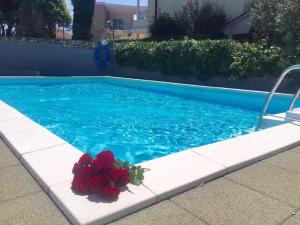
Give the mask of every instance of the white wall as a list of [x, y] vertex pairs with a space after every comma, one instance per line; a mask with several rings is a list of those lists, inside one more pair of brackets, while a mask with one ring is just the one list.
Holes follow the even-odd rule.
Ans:
[[224, 32], [229, 37], [231, 38], [233, 35], [238, 34], [248, 34], [250, 32], [251, 28], [251, 19], [249, 14], [242, 18], [238, 21], [225, 27]]
[[247, 0], [223, 0], [223, 4], [224, 10], [226, 14], [227, 18], [227, 21], [230, 21], [239, 16], [245, 12], [245, 8], [246, 6]]

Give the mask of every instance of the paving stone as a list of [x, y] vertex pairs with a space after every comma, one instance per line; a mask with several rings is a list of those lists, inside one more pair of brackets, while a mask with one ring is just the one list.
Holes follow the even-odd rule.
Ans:
[[65, 225], [70, 224], [63, 215], [56, 207], [46, 194], [40, 191], [39, 193], [20, 198], [0, 204], [0, 224], [15, 225]]
[[264, 193], [276, 199], [279, 199], [287, 204], [297, 207], [300, 207], [300, 187], [299, 189], [300, 181], [300, 174], [292, 173], [284, 169], [264, 163], [258, 163], [244, 169], [228, 175], [226, 177], [246, 186], [254, 189], [259, 192]]
[[3, 142], [1, 138], [0, 139], [0, 154], [2, 151], [2, 153], [7, 151], [8, 149], [10, 151], [7, 147], [5, 143]]
[[295, 216], [293, 216], [288, 220], [284, 223], [281, 225], [300, 225], [300, 213], [296, 214]]
[[206, 224], [199, 219], [176, 205], [170, 201], [165, 201], [150, 207], [128, 216], [122, 219], [112, 223], [109, 225], [146, 225], [144, 224], [151, 225], [178, 225], [176, 224], [185, 225], [204, 225]]
[[205, 220], [209, 225], [276, 225], [283, 221], [290, 216], [293, 209], [286, 205], [249, 189], [227, 180], [224, 177], [200, 187], [177, 196], [171, 199], [194, 214]]
[[290, 151], [295, 151], [295, 152], [300, 154], [300, 146], [298, 146], [294, 148]]
[[263, 163], [265, 163], [278, 166], [282, 168], [290, 171], [295, 172], [300, 174], [300, 151], [298, 150], [291, 150], [283, 153], [273, 157], [269, 159], [264, 160]]
[[13, 166], [1, 169], [0, 172], [0, 203], [9, 200], [36, 192], [41, 190], [40, 186], [39, 186], [23, 167], [22, 165], [16, 165], [18, 166]]
[[11, 166], [20, 164], [19, 160], [17, 159], [9, 149], [1, 151], [0, 152], [0, 169], [3, 168]]

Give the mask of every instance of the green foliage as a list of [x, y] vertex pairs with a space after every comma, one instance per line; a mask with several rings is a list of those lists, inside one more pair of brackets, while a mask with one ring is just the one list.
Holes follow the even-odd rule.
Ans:
[[31, 8], [33, 10], [42, 14], [47, 22], [50, 23], [64, 23], [68, 24], [71, 23], [72, 19], [66, 5], [66, 0], [20, 0], [21, 4], [25, 4]]
[[69, 11], [66, 4], [66, 0], [47, 0], [49, 1], [44, 1], [41, 5], [41, 10], [43, 10], [45, 14], [45, 15], [48, 19], [48, 20], [52, 21], [56, 23], [63, 24], [61, 23], [70, 24], [72, 20]]
[[186, 4], [182, 9], [176, 12], [174, 17], [171, 17], [168, 13], [163, 13], [150, 27], [151, 38], [175, 38], [187, 36], [187, 37], [200, 38], [209, 38], [216, 39], [224, 37], [223, 30], [225, 25], [226, 17], [224, 11], [215, 4], [208, 2], [204, 2], [203, 4], [198, 0], [188, 0]]
[[229, 45], [227, 40], [219, 41], [206, 40], [200, 41], [186, 39], [182, 41], [166, 41], [158, 43], [157, 44], [156, 48], [153, 52], [155, 53], [154, 59], [156, 63], [156, 68], [160, 70], [165, 73], [182, 74], [223, 74], [227, 72], [227, 65], [231, 61]]
[[0, 9], [1, 15], [9, 15], [12, 11], [16, 11], [18, 8], [21, 0], [5, 0], [3, 1], [4, 0], [0, 1]]
[[125, 66], [132, 66], [142, 70], [155, 71], [160, 71], [167, 74], [174, 74], [206, 76], [215, 76], [213, 75], [226, 76], [235, 79], [244, 78], [250, 76], [278, 75], [287, 64], [282, 50], [278, 47], [273, 47], [267, 48], [264, 42], [249, 44], [251, 43], [242, 43], [231, 40], [201, 40], [186, 39], [182, 40], [176, 40], [156, 42], [157, 41], [141, 42], [126, 42], [118, 43], [116, 49], [117, 60], [120, 65]]
[[46, 15], [50, 20], [54, 21], [60, 25], [60, 24], [65, 25], [69, 25], [72, 21], [72, 19], [66, 4], [66, 0], [52, 0], [44, 2], [43, 9], [44, 7]]
[[300, 63], [300, 45], [296, 47], [296, 54], [295, 52], [296, 58], [295, 56], [296, 60], [295, 58], [296, 63]]
[[267, 39], [268, 47], [275, 44], [284, 47], [288, 52], [292, 52], [299, 43], [300, 45], [300, 5], [299, 0], [249, 0], [249, 9], [251, 13], [252, 20], [252, 24], [255, 37], [259, 39], [265, 38]]
[[92, 25], [92, 21], [94, 12], [95, 2], [97, 0], [72, 0], [72, 3], [74, 8], [73, 29], [73, 39], [76, 40], [90, 40], [92, 37], [91, 31]]
[[285, 61], [284, 56], [282, 49], [278, 47], [272, 46], [270, 48], [266, 48], [264, 43], [253, 44], [245, 43], [240, 45], [239, 45], [237, 50], [233, 52], [233, 56], [235, 60], [231, 63], [230, 68], [231, 74], [236, 78], [241, 78], [246, 77], [250, 75], [254, 76], [257, 75], [278, 75], [285, 66], [287, 62]]
[[8, 27], [6, 33], [7, 36], [10, 36], [11, 34], [12, 29], [15, 25], [17, 21], [17, 11], [19, 7], [21, 0], [1, 0], [0, 3], [0, 26], [2, 31], [2, 35], [4, 35], [4, 26], [2, 25], [6, 24]]
[[138, 186], [142, 184], [144, 179], [144, 173], [148, 171], [148, 169], [145, 169], [140, 166], [131, 165], [130, 163], [126, 161], [127, 162], [123, 162], [120, 160], [116, 160], [115, 165], [117, 168], [121, 168], [122, 167], [126, 169], [129, 173], [129, 183], [134, 185]]
[[21, 0], [20, 5], [18, 11], [18, 22], [16, 26], [17, 34], [19, 36], [31, 37], [44, 38], [54, 38], [55, 34], [56, 24], [61, 25], [68, 26], [71, 22], [71, 17], [67, 8], [65, 0]]
[[13, 28], [16, 28], [18, 36], [43, 37], [51, 37], [55, 35], [55, 24], [67, 26], [71, 23], [72, 19], [67, 8], [65, 0], [6, 0], [4, 1], [0, 0], [0, 26], [5, 23], [8, 27], [6, 31], [6, 35], [10, 35]]
[[183, 36], [184, 34], [184, 29], [180, 23], [178, 23], [176, 19], [172, 17], [168, 14], [167, 13], [163, 13], [163, 14], [159, 16], [157, 20], [153, 22], [150, 26], [150, 32], [152, 37], [155, 38], [163, 38], [172, 37]]

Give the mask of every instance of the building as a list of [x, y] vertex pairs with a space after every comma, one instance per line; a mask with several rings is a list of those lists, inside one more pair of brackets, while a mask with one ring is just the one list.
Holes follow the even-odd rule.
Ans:
[[138, 12], [133, 17], [131, 32], [133, 40], [134, 39], [140, 39], [148, 37], [148, 11], [146, 6], [144, 9]]
[[56, 39], [63, 40], [68, 40], [72, 39], [72, 30], [71, 28], [61, 27], [56, 26]]
[[[208, 1], [214, 3], [218, 6], [223, 9], [226, 15], [227, 24], [224, 30], [225, 34], [232, 38], [236, 37], [237, 38], [245, 36], [249, 34], [251, 27], [250, 18], [250, 14], [246, 10], [247, 0], [199, 0], [202, 4]], [[176, 11], [180, 10], [187, 2], [189, 0], [149, 0], [148, 10], [149, 12], [149, 21], [152, 22], [156, 18], [162, 13], [167, 13], [171, 15], [174, 15]]]
[[102, 2], [96, 2], [94, 12], [92, 31], [95, 40], [100, 40], [103, 38], [111, 38], [111, 33], [107, 25], [110, 20], [114, 21], [116, 39], [129, 39], [142, 38], [147, 36], [148, 19], [147, 14], [147, 7], [143, 6], [140, 7], [116, 4], [110, 4]]

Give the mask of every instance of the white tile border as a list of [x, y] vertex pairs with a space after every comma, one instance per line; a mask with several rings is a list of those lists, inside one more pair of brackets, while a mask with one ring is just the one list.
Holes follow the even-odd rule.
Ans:
[[26, 167], [29, 171], [36, 179], [45, 190], [49, 189], [52, 186], [73, 178], [72, 170], [69, 168], [73, 168], [74, 162], [78, 161], [82, 154], [80, 151], [68, 143], [60, 145], [54, 147], [50, 147], [43, 150], [33, 152], [21, 155], [21, 160]]
[[122, 192], [118, 201], [113, 203], [96, 203], [83, 196], [74, 195], [70, 189], [72, 164], [79, 158], [80, 154], [78, 150], [46, 129], [37, 124], [16, 110], [0, 100], [0, 135], [10, 147], [28, 170], [36, 179], [73, 224], [105, 224], [139, 210], [216, 178], [293, 147], [300, 144], [300, 125], [290, 123], [209, 145], [187, 150], [140, 164], [151, 171], [146, 174], [144, 185], [137, 187], [129, 185], [129, 190]]
[[117, 219], [125, 216], [154, 204], [158, 202], [156, 196], [144, 186], [138, 186], [128, 185], [128, 190], [121, 191], [118, 201], [109, 203], [95, 202], [91, 198], [92, 202], [85, 196], [74, 195], [70, 188], [71, 180], [55, 185], [50, 188], [49, 194], [51, 197], [73, 224], [78, 224], [99, 225], [106, 224], [113, 221]]

